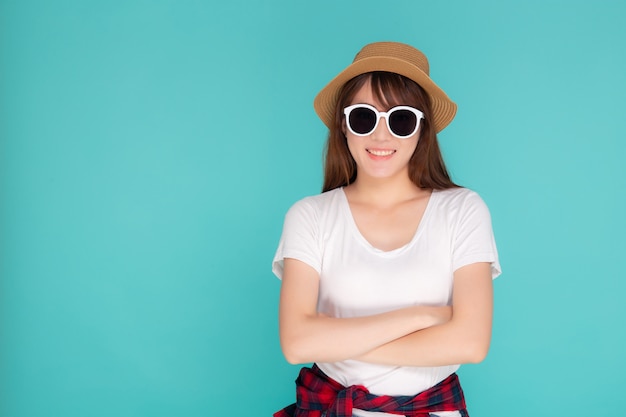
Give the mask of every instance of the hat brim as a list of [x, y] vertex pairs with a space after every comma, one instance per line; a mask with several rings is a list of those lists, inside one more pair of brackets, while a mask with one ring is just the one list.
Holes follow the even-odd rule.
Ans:
[[414, 81], [424, 89], [429, 96], [431, 100], [435, 130], [440, 133], [454, 118], [457, 110], [456, 104], [433, 82], [429, 76], [420, 69], [404, 60], [396, 58], [375, 56], [361, 59], [353, 63], [340, 73], [319, 92], [314, 101], [315, 111], [326, 126], [331, 128], [339, 93], [344, 84], [351, 79], [362, 74], [375, 71], [382, 71], [400, 74]]

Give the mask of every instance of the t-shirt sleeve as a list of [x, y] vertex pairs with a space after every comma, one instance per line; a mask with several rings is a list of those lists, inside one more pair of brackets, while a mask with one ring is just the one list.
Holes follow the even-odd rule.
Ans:
[[276, 253], [273, 260], [272, 269], [273, 273], [281, 280], [283, 276], [284, 264], [284, 258], [293, 258], [302, 261], [310, 266], [320, 273], [321, 269], [321, 251], [319, 243], [319, 223], [318, 214], [313, 205], [306, 198], [296, 203], [290, 208], [285, 217], [282, 233]]
[[493, 231], [490, 213], [487, 206], [477, 193], [471, 191], [464, 200], [460, 209], [455, 230], [453, 246], [453, 271], [470, 264], [478, 262], [489, 262], [491, 266], [492, 278], [495, 278], [501, 274], [501, 270]]

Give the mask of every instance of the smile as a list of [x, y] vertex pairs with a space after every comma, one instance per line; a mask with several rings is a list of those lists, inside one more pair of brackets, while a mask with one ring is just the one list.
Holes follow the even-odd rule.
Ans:
[[373, 155], [378, 156], [388, 156], [396, 152], [395, 150], [382, 150], [366, 149], [367, 152]]

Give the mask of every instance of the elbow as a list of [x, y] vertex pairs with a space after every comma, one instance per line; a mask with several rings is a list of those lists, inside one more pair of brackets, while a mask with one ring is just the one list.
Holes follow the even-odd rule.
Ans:
[[281, 347], [283, 355], [288, 363], [294, 365], [303, 364], [313, 362], [308, 356], [306, 351], [301, 347], [297, 341], [281, 341]]
[[284, 356], [287, 362], [292, 365], [300, 365], [306, 363], [308, 362], [302, 361], [300, 360], [296, 357], [289, 356], [285, 354]]
[[308, 322], [306, 319], [295, 323], [289, 323], [281, 325], [279, 331], [280, 346], [284, 357], [289, 364], [295, 365], [311, 363], [316, 361], [315, 338], [310, 334], [312, 333], [309, 329]]
[[475, 340], [466, 344], [466, 348], [464, 353], [464, 357], [462, 363], [475, 364], [482, 362], [487, 356], [489, 349], [489, 341], [481, 340]]
[[481, 362], [486, 358], [488, 350], [481, 350], [483, 351], [470, 352], [472, 353], [467, 356], [465, 363], [472, 364], [477, 364]]
[[296, 365], [305, 363], [297, 354], [297, 353], [291, 351], [284, 348], [283, 349], [283, 355], [288, 363], [292, 365]]
[[489, 350], [491, 339], [491, 326], [472, 326], [471, 323], [464, 322], [460, 322], [454, 335], [455, 340], [459, 340], [457, 353], [459, 354], [458, 363], [463, 364], [476, 364], [482, 362], [487, 356]]

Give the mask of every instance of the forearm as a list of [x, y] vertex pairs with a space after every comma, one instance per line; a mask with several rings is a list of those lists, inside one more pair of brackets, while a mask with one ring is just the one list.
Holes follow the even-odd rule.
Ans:
[[442, 322], [446, 320], [449, 308], [445, 307], [423, 307], [413, 306], [385, 313], [370, 316], [353, 318], [334, 318], [317, 315], [313, 315], [302, 318], [287, 317], [281, 318], [281, 342], [286, 359], [292, 363], [321, 362], [334, 362], [358, 357], [385, 345], [394, 340]]
[[370, 316], [350, 318], [331, 318], [317, 313], [319, 277], [316, 271], [306, 264], [297, 260], [286, 258], [284, 265], [284, 273], [281, 288], [279, 318], [281, 346], [286, 359], [291, 363], [332, 362], [355, 358], [391, 341], [414, 332], [449, 320], [451, 311], [449, 307], [412, 306]]
[[490, 344], [493, 308], [493, 291], [489, 263], [478, 263], [463, 267], [456, 272], [453, 293], [452, 317], [450, 321], [412, 333], [389, 342], [382, 346], [373, 349], [359, 356], [359, 360], [382, 364], [402, 366], [438, 366], [480, 362], [486, 355]]
[[428, 328], [399, 338], [373, 349], [357, 358], [362, 361], [379, 364], [399, 366], [415, 366], [426, 367], [481, 362], [487, 354], [490, 342], [490, 328], [476, 334], [470, 332], [462, 325], [451, 320], [450, 322]]

